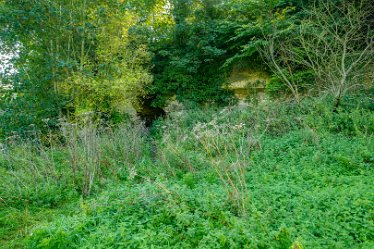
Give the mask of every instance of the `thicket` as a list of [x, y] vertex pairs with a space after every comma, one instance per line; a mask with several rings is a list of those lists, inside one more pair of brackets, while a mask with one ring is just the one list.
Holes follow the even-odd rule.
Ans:
[[369, 99], [362, 97], [359, 103], [346, 99], [337, 113], [331, 112], [331, 100], [307, 99], [296, 107], [295, 103], [274, 101], [255, 106], [247, 105], [231, 106], [217, 109], [211, 108], [184, 110], [174, 113], [166, 120], [157, 122], [150, 132], [140, 123], [124, 124], [114, 129], [103, 129], [92, 126], [77, 127], [67, 124], [61, 128], [67, 142], [63, 144], [54, 144], [48, 149], [38, 141], [16, 141], [11, 138], [2, 146], [0, 155], [1, 185], [0, 227], [1, 243], [4, 248], [144, 248], [291, 248], [370, 248], [373, 244], [372, 207], [374, 198], [372, 184], [374, 118]]
[[[3, 70], [10, 65], [0, 65], [0, 247], [7, 248], [304, 248], [374, 248], [373, 207], [374, 119], [373, 90], [373, 6], [369, 0], [304, 1], [284, 0], [259, 1], [251, 0], [111, 0], [107, 1], [95, 0], [0, 0], [0, 53], [12, 57], [13, 70]], [[268, 73], [271, 77], [261, 101], [252, 96], [246, 101], [238, 101], [228, 86], [231, 72], [238, 67], [248, 67]]]
[[127, 118], [133, 108], [144, 117], [153, 120], [155, 116], [163, 114], [161, 110], [173, 100], [213, 105], [223, 105], [237, 101], [226, 86], [233, 67], [244, 64], [270, 73], [274, 79], [266, 86], [267, 91], [277, 96], [281, 93], [291, 93], [297, 101], [304, 95], [329, 93], [335, 96], [335, 106], [339, 106], [341, 98], [347, 93], [367, 87], [373, 80], [373, 7], [368, 0], [348, 1], [295, 1], [291, 0], [253, 1], [196, 0], [92, 1], [26, 1], [22, 0], [12, 1], [2, 0], [0, 4], [0, 30], [1, 52], [13, 56], [14, 73], [2, 72], [2, 84], [10, 84], [13, 90], [1, 90], [0, 118], [0, 133], [2, 137], [16, 134], [26, 136], [36, 128], [45, 134], [49, 128], [57, 130], [61, 118], [77, 123], [88, 113], [93, 113], [93, 122], [119, 123]]

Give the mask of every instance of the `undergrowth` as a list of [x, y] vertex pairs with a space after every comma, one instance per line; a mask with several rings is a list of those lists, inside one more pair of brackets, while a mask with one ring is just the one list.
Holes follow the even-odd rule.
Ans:
[[349, 101], [335, 114], [326, 100], [306, 99], [300, 105], [286, 102], [264, 101], [256, 105], [244, 104], [219, 109], [209, 108], [182, 110], [171, 113], [167, 119], [156, 122], [150, 131], [137, 122], [113, 128], [103, 128], [87, 125], [62, 124], [62, 139], [46, 147], [37, 141], [20, 141], [12, 137], [0, 145], [0, 245], [4, 248], [291, 248], [372, 248], [374, 244], [373, 208], [374, 118], [369, 102], [360, 98], [361, 102]]

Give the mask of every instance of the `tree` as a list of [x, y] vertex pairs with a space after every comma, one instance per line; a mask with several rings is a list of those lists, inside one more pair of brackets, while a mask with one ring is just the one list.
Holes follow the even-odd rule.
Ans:
[[152, 104], [162, 106], [174, 95], [179, 101], [191, 101], [197, 103], [204, 103], [208, 102], [221, 103], [227, 103], [231, 98], [231, 93], [221, 87], [225, 82], [225, 71], [221, 68], [227, 56], [225, 47], [226, 45], [226, 33], [228, 30], [225, 21], [225, 11], [226, 5], [225, 1], [219, 0], [193, 0], [189, 1], [179, 0], [171, 1], [171, 13], [174, 25], [170, 27], [171, 32], [168, 38], [155, 43], [151, 43], [150, 46], [155, 55], [153, 59], [154, 66], [153, 71], [155, 79], [150, 92], [152, 95], [157, 96]]
[[361, 85], [363, 76], [368, 74], [373, 65], [373, 48], [374, 34], [372, 28], [372, 22], [368, 21], [373, 12], [373, 7], [365, 0], [351, 2], [345, 1], [323, 1], [315, 2], [303, 10], [303, 18], [298, 22], [285, 22], [286, 18], [282, 13], [274, 16], [271, 22], [272, 32], [265, 36], [266, 44], [263, 54], [276, 75], [282, 79], [297, 99], [299, 98], [299, 93], [295, 75], [299, 70], [312, 71], [320, 87], [331, 92], [335, 96], [334, 112], [339, 107], [342, 97], [350, 90]]
[[266, 12], [257, 22], [257, 26], [262, 30], [262, 36], [263, 42], [259, 42], [258, 49], [264, 60], [270, 69], [288, 88], [296, 101], [300, 101], [300, 85], [299, 72], [305, 69], [298, 63], [296, 63], [290, 58], [288, 49], [297, 48], [294, 43], [294, 39], [296, 35], [296, 24], [303, 18], [300, 15], [301, 10], [300, 6], [295, 5], [291, 2], [287, 4], [280, 5], [279, 1], [271, 1], [263, 6]]
[[308, 17], [300, 24], [297, 39], [301, 48], [297, 51], [290, 51], [290, 56], [295, 62], [303, 65], [313, 71], [322, 87], [329, 90], [335, 97], [334, 112], [339, 106], [342, 98], [348, 91], [362, 85], [363, 77], [373, 70], [374, 54], [374, 37], [373, 22], [368, 20], [374, 11], [374, 6], [366, 0], [358, 1], [343, 1], [339, 3], [321, 1], [305, 11]]
[[[46, 124], [42, 121], [48, 119], [49, 127], [57, 127], [59, 118], [69, 116], [73, 121], [79, 113], [92, 111], [98, 115], [103, 114], [110, 119], [122, 110], [125, 104], [137, 104], [137, 97], [144, 94], [144, 86], [153, 80], [149, 73], [150, 61], [151, 56], [144, 44], [137, 42], [137, 36], [130, 34], [130, 29], [142, 19], [141, 12], [137, 7], [138, 1], [123, 1], [115, 0], [105, 1], [97, 0], [93, 1], [83, 0], [61, 0], [51, 1], [47, 0], [31, 1], [18, 0], [14, 1], [5, 0], [0, 3], [0, 39], [4, 44], [3, 48], [13, 48], [19, 43], [19, 57], [14, 61], [17, 72], [11, 80], [18, 99], [6, 102], [6, 118], [1, 118], [5, 125], [22, 130], [27, 130], [28, 125], [33, 124], [39, 127]], [[155, 1], [141, 1], [148, 6], [152, 6]]]

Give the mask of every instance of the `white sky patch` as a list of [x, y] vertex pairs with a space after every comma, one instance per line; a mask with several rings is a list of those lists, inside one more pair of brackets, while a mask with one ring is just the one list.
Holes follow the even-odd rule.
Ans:
[[17, 55], [18, 57], [19, 49], [19, 45], [16, 45], [15, 49], [13, 51], [9, 52], [5, 49], [0, 40], [0, 90], [2, 89], [9, 90], [13, 88], [14, 87], [10, 84], [6, 84], [2, 82], [1, 81], [1, 77], [6, 77], [16, 73], [17, 72], [13, 65], [12, 61]]
[[170, 1], [166, 1], [165, 5], [164, 6], [164, 10], [163, 14], [170, 14], [171, 12], [171, 7], [172, 9]]
[[13, 51], [10, 52], [5, 49], [0, 40], [0, 75], [10, 75], [15, 73], [16, 71], [13, 64], [12, 65], [12, 60], [18, 55], [19, 51], [19, 45], [16, 45]]

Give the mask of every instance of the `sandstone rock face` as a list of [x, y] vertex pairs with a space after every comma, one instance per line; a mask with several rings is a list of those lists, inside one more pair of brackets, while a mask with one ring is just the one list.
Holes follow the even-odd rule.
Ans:
[[228, 80], [229, 84], [228, 85], [228, 89], [233, 90], [235, 95], [238, 99], [242, 100], [246, 99], [252, 95], [255, 97], [260, 97], [260, 98], [264, 95], [265, 87], [269, 82], [271, 77], [267, 72], [262, 70], [247, 67], [243, 68], [235, 67], [234, 68]]

